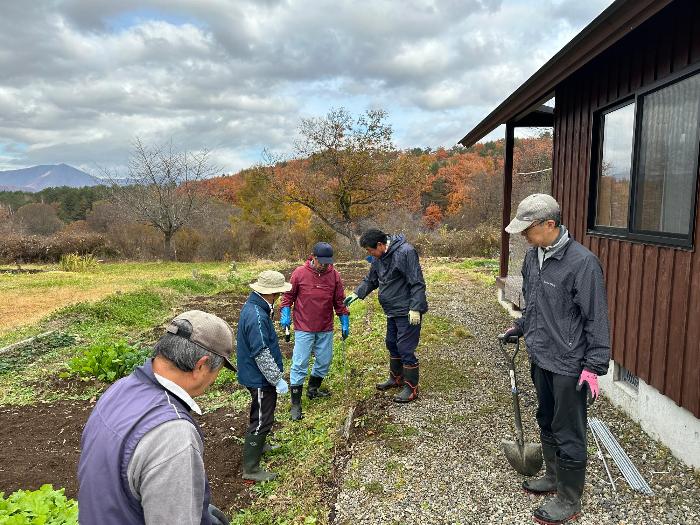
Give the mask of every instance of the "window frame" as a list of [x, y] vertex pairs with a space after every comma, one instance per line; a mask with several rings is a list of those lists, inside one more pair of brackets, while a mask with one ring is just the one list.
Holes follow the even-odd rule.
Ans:
[[[697, 128], [699, 140], [696, 141], [694, 154], [695, 164], [695, 179], [690, 214], [688, 234], [679, 234], [633, 229], [636, 214], [640, 208], [638, 202], [638, 194], [640, 185], [639, 168], [640, 141], [644, 101], [646, 96], [700, 73], [700, 63], [684, 69], [617, 99], [594, 110], [591, 142], [592, 148], [590, 166], [587, 235], [632, 241], [691, 250], [694, 248], [694, 242], [700, 163], [700, 110], [698, 116]], [[604, 129], [603, 122], [605, 115], [629, 105], [634, 103], [634, 117], [633, 124], [629, 197], [627, 223], [627, 228], [595, 225], [598, 201], [598, 181], [602, 164]]]

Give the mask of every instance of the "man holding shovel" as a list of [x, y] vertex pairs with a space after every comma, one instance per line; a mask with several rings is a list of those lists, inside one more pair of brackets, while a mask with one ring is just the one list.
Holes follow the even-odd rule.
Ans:
[[372, 258], [370, 270], [368, 274], [354, 292], [346, 298], [345, 304], [349, 305], [357, 299], [363, 299], [375, 289], [379, 289], [379, 301], [387, 317], [386, 344], [389, 354], [389, 377], [385, 382], [375, 385], [381, 392], [396, 387], [403, 389], [392, 399], [398, 403], [406, 403], [416, 400], [418, 392], [419, 368], [415, 351], [419, 342], [422, 315], [428, 310], [428, 306], [425, 292], [426, 288], [418, 255], [414, 247], [408, 243], [403, 235], [389, 235], [377, 229], [371, 229], [364, 232], [360, 239], [360, 244]]
[[507, 340], [524, 336], [531, 363], [531, 375], [538, 397], [537, 419], [539, 427], [546, 470], [542, 478], [524, 481], [523, 489], [536, 494], [557, 493], [534, 511], [534, 520], [548, 525], [564, 523], [574, 518], [580, 513], [586, 466], [587, 393], [591, 403], [599, 394], [597, 377], [607, 373], [610, 350], [607, 298], [601, 266], [595, 255], [572, 238], [561, 221], [560, 207], [554, 198], [545, 194], [532, 194], [520, 203], [515, 217], [505, 229], [510, 234], [520, 233], [531, 246], [526, 255], [522, 266], [524, 307], [521, 318], [501, 336]]
[[312, 254], [303, 265], [295, 269], [290, 278], [291, 290], [284, 294], [281, 303], [280, 325], [287, 330], [294, 318], [295, 340], [290, 374], [291, 394], [291, 419], [294, 421], [302, 419], [302, 410], [301, 403], [303, 386], [307, 373], [311, 354], [314, 353], [315, 358], [308, 386], [307, 395], [309, 399], [330, 396], [329, 392], [320, 389], [321, 384], [329, 369], [333, 353], [333, 310], [340, 317], [342, 336], [345, 340], [349, 334], [349, 311], [343, 303], [345, 297], [344, 286], [340, 275], [333, 265], [333, 250], [331, 244], [320, 242], [314, 245]]

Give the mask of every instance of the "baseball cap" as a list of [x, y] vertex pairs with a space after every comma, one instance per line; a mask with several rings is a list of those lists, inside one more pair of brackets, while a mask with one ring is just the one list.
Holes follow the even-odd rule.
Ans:
[[504, 230], [511, 234], [522, 232], [536, 222], [552, 218], [552, 216], [560, 212], [560, 207], [556, 200], [551, 196], [547, 194], [532, 194], [521, 201], [517, 209], [516, 215]]
[[318, 262], [322, 264], [333, 264], [333, 250], [332, 246], [328, 243], [324, 242], [319, 242], [314, 245], [313, 250], [313, 255], [317, 257]]
[[[230, 360], [233, 349], [233, 330], [224, 320], [212, 314], [198, 310], [190, 310], [176, 316], [166, 328], [167, 332], [187, 339], [203, 349], [223, 358], [225, 367], [236, 372], [236, 369]], [[189, 322], [192, 328], [191, 332], [176, 325], [174, 321], [185, 320]]]

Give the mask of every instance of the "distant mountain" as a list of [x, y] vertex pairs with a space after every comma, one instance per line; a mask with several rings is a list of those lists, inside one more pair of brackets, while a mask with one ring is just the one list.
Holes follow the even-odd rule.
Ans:
[[42, 165], [21, 169], [14, 170], [0, 171], [0, 191], [17, 191], [36, 192], [46, 188], [64, 186], [75, 187], [94, 186], [102, 183], [100, 180], [76, 168], [62, 163], [57, 165]]

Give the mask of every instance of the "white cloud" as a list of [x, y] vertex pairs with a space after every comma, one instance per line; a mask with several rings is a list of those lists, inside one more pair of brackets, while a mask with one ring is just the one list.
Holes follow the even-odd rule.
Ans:
[[0, 27], [0, 144], [18, 145], [1, 149], [0, 164], [17, 167], [40, 163], [65, 162], [76, 165], [120, 166], [126, 162], [134, 136], [157, 142], [173, 141], [185, 149], [212, 148], [225, 170], [235, 170], [257, 161], [264, 147], [280, 152], [290, 148], [300, 116], [324, 113], [331, 107], [345, 106], [356, 112], [377, 105], [388, 110], [395, 129], [395, 142], [402, 147], [452, 145], [611, 2], [607, 0], [580, 2], [572, 0], [377, 0], [371, 1], [323, 0], [254, 1], [200, 0], [38, 0], [30, 2], [4, 1]]

